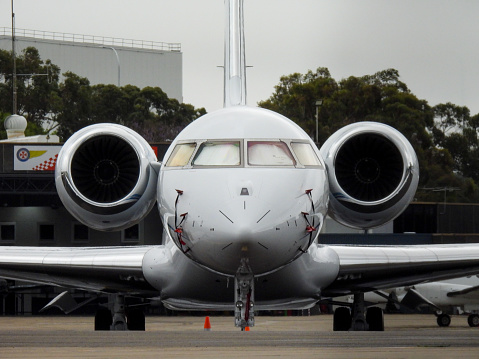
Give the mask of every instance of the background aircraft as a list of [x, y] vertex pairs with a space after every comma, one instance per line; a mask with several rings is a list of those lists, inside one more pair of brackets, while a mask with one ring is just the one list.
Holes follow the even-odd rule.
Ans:
[[[399, 309], [406, 308], [406, 310], [419, 311], [424, 308], [428, 308], [436, 313], [438, 326], [449, 326], [451, 322], [450, 314], [452, 314], [458, 309], [463, 312], [469, 313], [467, 321], [470, 327], [475, 327], [479, 326], [479, 280], [477, 276], [466, 277], [437, 282], [424, 283], [410, 286], [365, 293], [365, 301], [372, 303], [386, 303]], [[352, 297], [348, 299], [352, 302]]]
[[[364, 292], [479, 273], [479, 245], [395, 246], [322, 246], [319, 233], [327, 213], [339, 223], [366, 230], [384, 224], [399, 215], [413, 198], [417, 187], [419, 170], [416, 154], [407, 139], [395, 129], [380, 123], [362, 122], [349, 125], [336, 132], [318, 149], [309, 136], [292, 121], [274, 112], [246, 106], [246, 91], [242, 0], [226, 0], [225, 98], [225, 108], [203, 116], [186, 127], [172, 143], [162, 163], [158, 162], [149, 144], [132, 129], [112, 124], [100, 124], [87, 127], [74, 134], [64, 145], [58, 157], [55, 175], [57, 191], [65, 207], [82, 223], [99, 230], [118, 230], [138, 223], [157, 203], [164, 230], [154, 246], [114, 247], [0, 247], [0, 277], [116, 295], [112, 310], [100, 310], [95, 319], [95, 329], [145, 329], [145, 318], [141, 312], [125, 307], [125, 297], [134, 296], [161, 301], [167, 308], [181, 310], [234, 310], [235, 325], [242, 329], [253, 326], [255, 310], [308, 309], [322, 299], [354, 293], [353, 309], [339, 308], [334, 315], [334, 330], [384, 330], [383, 313], [378, 307], [365, 309]], [[64, 293], [53, 300], [64, 305], [68, 300]]]

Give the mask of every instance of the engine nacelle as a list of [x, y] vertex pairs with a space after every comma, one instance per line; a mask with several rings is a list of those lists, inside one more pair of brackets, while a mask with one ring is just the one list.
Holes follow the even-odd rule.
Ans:
[[75, 133], [63, 146], [58, 156], [55, 173], [55, 179], [57, 191], [62, 202], [69, 212], [82, 223], [94, 229], [107, 231], [127, 228], [137, 223], [145, 217], [154, 205], [156, 200], [156, 190], [160, 165], [152, 148], [141, 136], [134, 131], [124, 126], [113, 124], [99, 124], [86, 127]]
[[320, 151], [327, 167], [330, 190], [330, 198], [329, 215], [341, 224], [358, 229], [367, 229], [379, 226], [392, 220], [400, 214], [410, 202], [415, 194], [419, 178], [419, 168], [416, 154], [410, 143], [400, 132], [385, 124], [370, 122], [359, 122], [347, 126], [337, 131], [325, 142]]

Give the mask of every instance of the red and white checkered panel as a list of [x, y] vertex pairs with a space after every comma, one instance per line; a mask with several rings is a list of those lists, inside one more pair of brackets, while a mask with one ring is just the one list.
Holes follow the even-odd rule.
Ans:
[[32, 168], [32, 170], [39, 171], [54, 171], [58, 155], [57, 153], [57, 155]]

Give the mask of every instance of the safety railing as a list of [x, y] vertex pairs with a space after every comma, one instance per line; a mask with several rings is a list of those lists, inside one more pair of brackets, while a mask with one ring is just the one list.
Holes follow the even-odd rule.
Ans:
[[[181, 43], [173, 43], [159, 42], [140, 40], [88, 35], [55, 32], [15, 28], [15, 37], [35, 38], [36, 39], [51, 40], [100, 45], [105, 46], [135, 48], [163, 51], [181, 52]], [[0, 27], [0, 36], [12, 36], [12, 29], [7, 27]]]

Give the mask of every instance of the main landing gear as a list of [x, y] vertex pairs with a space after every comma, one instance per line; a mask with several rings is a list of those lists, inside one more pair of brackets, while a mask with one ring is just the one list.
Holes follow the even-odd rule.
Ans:
[[451, 321], [451, 317], [447, 314], [443, 313], [439, 314], [437, 314], [437, 322], [438, 326], [442, 327], [446, 327], [450, 325]]
[[354, 300], [352, 310], [346, 307], [340, 307], [335, 310], [333, 320], [333, 331], [384, 331], [384, 318], [382, 309], [378, 307], [373, 307], [369, 308], [365, 312], [364, 297], [364, 293], [354, 293]]
[[479, 315], [477, 314], [471, 314], [468, 316], [468, 320], [467, 320], [470, 327], [479, 327]]
[[95, 330], [106, 331], [110, 330], [121, 331], [131, 330], [140, 331], [145, 331], [145, 317], [143, 311], [138, 309], [133, 309], [125, 310], [125, 297], [122, 295], [115, 295], [113, 299], [113, 311], [107, 308], [102, 308], [98, 310], [95, 316]]
[[[451, 318], [448, 314], [442, 313], [436, 313], [437, 319], [437, 324], [441, 327], [447, 327], [449, 326], [451, 322]], [[470, 314], [468, 317], [467, 321], [469, 326], [472, 327], [479, 327], [479, 315], [477, 314]]]
[[254, 276], [248, 263], [248, 259], [242, 258], [241, 264], [236, 273], [235, 278], [235, 326], [240, 327], [243, 332], [246, 327], [250, 327], [254, 326]]

